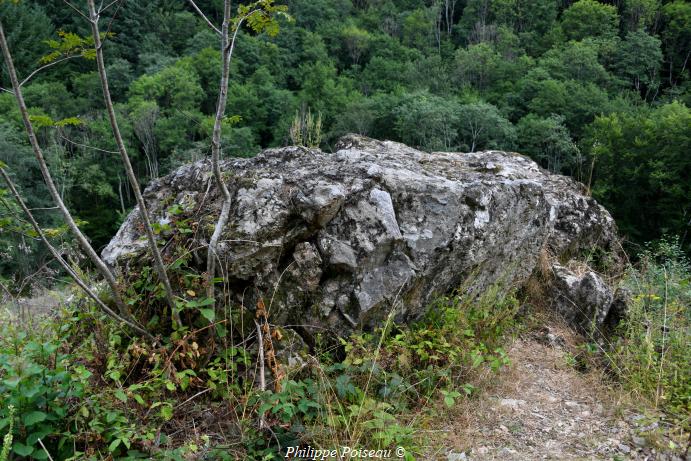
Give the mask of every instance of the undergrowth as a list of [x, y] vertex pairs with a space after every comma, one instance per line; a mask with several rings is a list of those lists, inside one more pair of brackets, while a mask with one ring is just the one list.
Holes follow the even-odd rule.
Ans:
[[651, 402], [653, 406], [662, 410], [678, 426], [687, 432], [691, 431], [691, 264], [682, 251], [677, 241], [664, 239], [648, 246], [641, 256], [640, 261], [636, 267], [630, 267], [623, 284], [632, 293], [627, 316], [619, 325], [610, 351], [606, 356], [608, 363], [626, 390]]
[[[63, 460], [138, 459], [283, 459], [288, 447], [392, 449], [404, 447], [406, 460], [415, 459], [424, 442], [418, 431], [426, 419], [434, 416], [436, 402], [451, 406], [474, 394], [473, 374], [480, 369], [497, 370], [509, 361], [502, 345], [515, 324], [518, 301], [495, 288], [476, 300], [462, 295], [437, 300], [423, 320], [408, 326], [396, 325], [390, 320], [378, 331], [355, 333], [336, 344], [324, 339], [311, 351], [301, 351], [301, 365], [289, 369], [278, 390], [260, 390], [257, 380], [259, 366], [256, 336], [243, 333], [241, 307], [227, 312], [204, 312], [204, 298], [188, 301], [184, 309], [197, 309], [195, 327], [177, 331], [155, 345], [130, 337], [81, 299], [29, 330], [7, 320], [0, 325], [0, 434], [9, 433], [4, 440], [9, 459], [59, 459]], [[280, 334], [273, 337], [280, 349]]]

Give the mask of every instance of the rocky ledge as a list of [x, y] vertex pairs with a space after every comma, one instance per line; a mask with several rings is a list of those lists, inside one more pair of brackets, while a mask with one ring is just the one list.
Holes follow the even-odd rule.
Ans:
[[[358, 327], [370, 327], [381, 322], [393, 309], [398, 323], [419, 319], [433, 299], [459, 288], [478, 293], [496, 283], [506, 287], [520, 287], [528, 281], [542, 255], [549, 254], [555, 266], [557, 309], [577, 325], [589, 320], [605, 323], [614, 297], [609, 293], [585, 296], [583, 289], [612, 290], [596, 272], [588, 273], [586, 284], [582, 274], [570, 274], [566, 262], [595, 254], [616, 260], [616, 227], [610, 214], [585, 192], [584, 186], [569, 178], [548, 173], [522, 154], [494, 151], [470, 153], [425, 153], [397, 143], [350, 135], [340, 139], [335, 154], [302, 147], [267, 149], [254, 158], [223, 161], [222, 170], [233, 198], [230, 221], [223, 232], [219, 251], [227, 287], [233, 301], [251, 307], [260, 295], [271, 305], [271, 321], [276, 324], [314, 326], [342, 333]], [[148, 186], [145, 196], [154, 220], [162, 224], [188, 218], [196, 227], [185, 248], [198, 249], [198, 267], [204, 267], [205, 249], [222, 205], [222, 197], [215, 186], [208, 161], [201, 161], [182, 167]], [[145, 241], [135, 208], [102, 254], [107, 262], [125, 273], [128, 265], [146, 262]], [[571, 288], [576, 299], [565, 302]], [[160, 238], [171, 238], [163, 231]]]

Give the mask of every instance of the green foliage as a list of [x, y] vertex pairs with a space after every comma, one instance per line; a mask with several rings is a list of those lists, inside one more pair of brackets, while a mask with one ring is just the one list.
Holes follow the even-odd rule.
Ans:
[[[57, 32], [59, 40], [52, 39], [45, 42], [53, 51], [40, 59], [39, 63], [44, 64], [54, 63], [58, 59], [75, 56], [80, 56], [86, 59], [92, 60], [96, 58], [96, 52], [94, 48], [94, 44], [93, 37], [81, 37], [74, 33], [62, 31]], [[106, 34], [102, 34], [102, 39], [110, 38], [113, 36]]]
[[[689, 103], [688, 57], [691, 8], [684, 1], [628, 0], [617, 8], [605, 2], [583, 0], [562, 5], [552, 0], [472, 0], [455, 3], [454, 14], [447, 16], [444, 4], [415, 0], [396, 2], [291, 0], [291, 17], [283, 4], [264, 0], [239, 4], [230, 29], [236, 36], [227, 114], [242, 118], [222, 131], [222, 149], [226, 155], [252, 157], [262, 148], [290, 144], [295, 111], [305, 106], [321, 116], [321, 136], [301, 143], [329, 148], [341, 134], [354, 132], [408, 143], [429, 150], [522, 149], [548, 167], [587, 180], [574, 143], [592, 164], [590, 128], [596, 117], [617, 112], [631, 117], [645, 107], [654, 108], [675, 101]], [[110, 84], [132, 161], [144, 184], [182, 164], [207, 156], [220, 76], [219, 39], [187, 3], [153, 0], [119, 9], [104, 38]], [[34, 76], [23, 88], [31, 113], [42, 125], [39, 135], [70, 207], [87, 223], [84, 229], [97, 246], [105, 245], [134, 201], [115, 156], [102, 151], [114, 151], [93, 65], [85, 59], [60, 59], [93, 57], [84, 21], [62, 2], [27, 0], [19, 3], [3, 2], [0, 11], [21, 79], [43, 64], [54, 64]], [[31, 193], [32, 206], [50, 206], [37, 171], [21, 154], [5, 158], [21, 189]], [[0, 92], [0, 122], [22, 128], [10, 93]], [[203, 1], [199, 4], [215, 24], [222, 13], [218, 2]], [[670, 177], [665, 185], [683, 190], [684, 176]], [[13, 151], [26, 151], [26, 140], [12, 136]], [[39, 264], [40, 252], [22, 256], [28, 265]], [[598, 176], [596, 160], [593, 181], [609, 181], [609, 175]], [[638, 182], [636, 188], [647, 187], [651, 197], [655, 187]], [[85, 199], [85, 192], [96, 192], [97, 200]], [[538, 138], [540, 126], [547, 130], [544, 141]], [[652, 236], [647, 232], [629, 232], [629, 236]], [[615, 209], [615, 219], [629, 220]], [[77, 117], [81, 125], [65, 125]], [[601, 185], [617, 189], [618, 182]], [[7, 89], [6, 76], [0, 86]]]
[[572, 139], [568, 130], [564, 125], [564, 117], [555, 115], [545, 118], [532, 114], [528, 114], [520, 120], [517, 126], [517, 136], [520, 141], [519, 151], [528, 155], [550, 171], [558, 173], [570, 173], [575, 176], [580, 169], [582, 160], [579, 149]]
[[617, 339], [608, 358], [612, 369], [627, 389], [649, 400], [662, 409], [688, 431], [689, 427], [688, 415], [691, 410], [691, 352], [688, 341], [691, 328], [691, 264], [675, 239], [663, 239], [646, 247], [642, 254], [638, 268], [631, 268], [625, 280], [625, 285], [631, 292], [632, 297], [627, 316], [619, 327]]
[[[0, 381], [0, 430], [8, 429], [13, 432], [12, 451], [17, 455], [34, 459], [48, 459], [38, 442], [39, 437], [51, 452], [64, 458], [69, 453], [74, 436], [65, 432], [69, 425], [69, 419], [74, 401], [78, 401], [85, 396], [85, 383], [91, 374], [84, 366], [74, 363], [73, 357], [59, 350], [65, 337], [58, 332], [33, 336], [9, 326], [2, 325], [0, 344], [0, 367], [2, 371], [2, 377]], [[15, 421], [14, 415], [15, 409], [17, 417]]]
[[406, 95], [395, 112], [396, 119], [394, 129], [402, 141], [414, 146], [419, 146], [429, 150], [450, 150], [456, 145], [458, 136], [455, 121], [458, 117], [460, 112], [460, 104], [452, 100], [448, 100], [425, 92]]
[[657, 90], [660, 84], [659, 75], [663, 57], [661, 46], [661, 41], [657, 38], [639, 30], [627, 34], [624, 41], [617, 50], [615, 58], [615, 73], [627, 82], [625, 84], [632, 84], [637, 91], [645, 91], [646, 96]]
[[691, 190], [689, 181], [678, 181], [691, 166], [691, 159], [687, 153], [691, 147], [691, 110], [682, 104], [674, 102], [651, 110], [643, 109], [630, 113], [616, 113], [597, 119], [590, 130], [587, 143], [592, 149], [595, 165], [594, 196], [615, 213], [621, 231], [638, 241], [653, 240], [665, 233], [682, 235], [688, 226], [688, 211], [691, 207]]
[[566, 9], [562, 16], [561, 27], [565, 36], [569, 39], [574, 40], [581, 40], [588, 37], [610, 38], [616, 35], [618, 30], [619, 20], [616, 7], [612, 5], [607, 5], [594, 0], [579, 0]]

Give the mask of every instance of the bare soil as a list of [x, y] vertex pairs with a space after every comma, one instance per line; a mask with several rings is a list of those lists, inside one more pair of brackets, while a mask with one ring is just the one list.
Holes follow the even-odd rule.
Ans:
[[470, 460], [666, 460], [691, 461], [688, 449], [688, 438], [669, 437], [669, 428], [663, 425], [660, 415], [651, 410], [642, 414], [640, 407], [650, 408], [646, 402], [632, 402], [609, 384], [597, 367], [586, 369], [579, 367], [573, 351], [578, 351], [579, 338], [569, 329], [561, 326], [551, 325], [516, 340], [508, 350], [512, 363], [498, 374], [488, 378], [490, 384], [484, 393], [460, 406], [457, 414], [443, 420], [441, 428], [430, 431], [435, 446], [444, 446], [428, 456], [432, 459], [453, 461]]

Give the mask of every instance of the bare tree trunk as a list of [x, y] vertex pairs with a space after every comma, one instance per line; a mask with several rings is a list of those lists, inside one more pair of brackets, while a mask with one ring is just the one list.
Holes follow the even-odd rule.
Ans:
[[118, 193], [121, 210], [122, 214], [125, 215], [126, 211], [124, 203], [124, 199], [122, 190], [122, 186], [123, 186], [121, 177], [118, 174]]
[[139, 214], [142, 220], [148, 241], [148, 246], [152, 253], [155, 267], [160, 281], [163, 285], [167, 301], [171, 310], [172, 319], [180, 326], [182, 325], [176, 306], [174, 295], [152, 227], [148, 211], [123, 141], [119, 128], [110, 93], [103, 55], [102, 44], [98, 25], [99, 15], [96, 11], [94, 0], [87, 0], [90, 22], [96, 55], [97, 66], [103, 92], [104, 100], [107, 110], [112, 130], [125, 170], [136, 199], [139, 209]]
[[159, 167], [157, 155], [156, 138], [154, 132], [159, 113], [158, 107], [156, 106], [153, 108], [144, 110], [134, 122], [134, 131], [136, 136], [141, 142], [147, 162], [147, 166], [148, 174], [151, 179], [157, 179], [159, 176]]
[[129, 317], [129, 310], [123, 300], [120, 292], [120, 288], [113, 274], [93, 248], [86, 237], [78, 227], [71, 214], [65, 205], [51, 175], [41, 148], [36, 137], [23, 96], [1, 21], [0, 22], [0, 44], [16, 100], [29, 140], [50, 195], [63, 216], [65, 222], [81, 248], [93, 263], [97, 270], [104, 278], [113, 292], [114, 300], [120, 313], [124, 316]]
[[99, 307], [104, 313], [116, 320], [129, 326], [139, 334], [151, 340], [154, 339], [152, 335], [142, 327], [135, 322], [131, 317], [117, 314], [104, 303], [98, 296], [78, 275], [70, 266], [48, 240], [43, 231], [22, 199], [10, 177], [3, 168], [0, 168], [0, 173], [13, 195], [17, 203], [25, 213], [32, 226], [53, 256], [78, 285]]
[[[222, 27], [221, 40], [222, 73], [212, 138], [212, 168], [216, 183], [222, 193], [224, 201], [221, 212], [210, 240], [207, 252], [207, 297], [214, 300], [214, 283], [218, 243], [223, 229], [228, 221], [232, 197], [222, 177], [219, 164], [221, 148], [221, 142], [222, 124], [226, 107], [229, 82], [230, 63], [237, 33], [241, 27], [238, 23], [232, 42], [230, 42], [231, 0], [224, 0], [224, 18]], [[215, 303], [210, 306], [215, 308]]]

